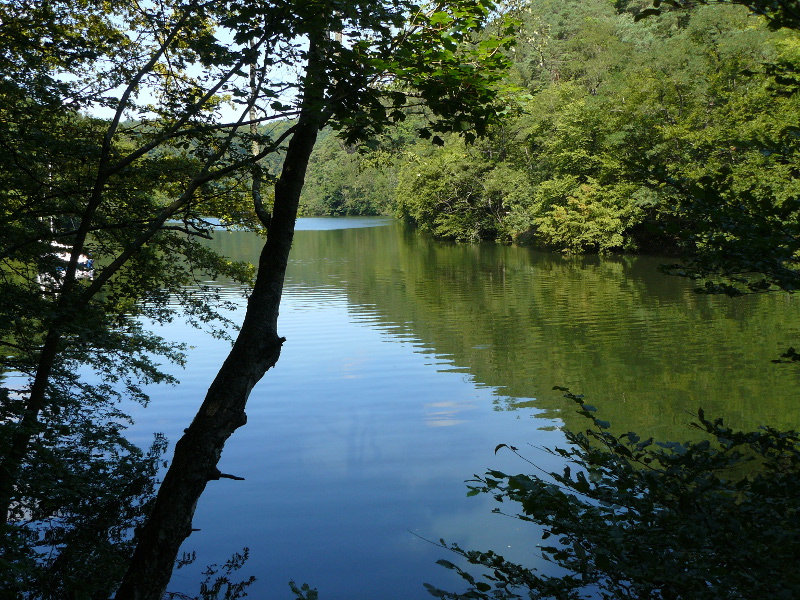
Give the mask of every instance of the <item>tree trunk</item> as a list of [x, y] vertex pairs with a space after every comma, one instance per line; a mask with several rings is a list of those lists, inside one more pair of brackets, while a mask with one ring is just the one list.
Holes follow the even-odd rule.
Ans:
[[312, 36], [300, 116], [288, 146], [281, 175], [276, 183], [274, 205], [267, 240], [260, 256], [255, 286], [249, 299], [244, 320], [234, 346], [220, 369], [192, 423], [177, 444], [171, 465], [161, 485], [151, 513], [137, 535], [137, 547], [115, 600], [161, 600], [170, 579], [176, 557], [182, 543], [192, 530], [192, 520], [197, 502], [208, 481], [221, 478], [217, 465], [225, 442], [235, 430], [246, 423], [245, 406], [252, 388], [277, 361], [284, 341], [277, 333], [277, 321], [286, 268], [293, 237], [298, 205], [308, 163], [318, 132], [324, 121], [322, 106], [326, 79], [320, 71], [316, 36]]

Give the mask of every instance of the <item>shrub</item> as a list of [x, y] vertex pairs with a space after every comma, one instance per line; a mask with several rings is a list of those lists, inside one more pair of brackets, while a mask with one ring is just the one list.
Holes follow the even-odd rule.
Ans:
[[[693, 426], [705, 434], [703, 441], [658, 443], [631, 432], [619, 435], [610, 432], [609, 424], [594, 416], [595, 408], [566, 391], [592, 425], [586, 432], [566, 434], [570, 448], [547, 450], [567, 460], [563, 472], [546, 475], [509, 475], [493, 470], [471, 482], [469, 494], [492, 493], [499, 502], [511, 501], [522, 505], [517, 518], [543, 526], [542, 540], [558, 539], [538, 548], [543, 558], [567, 571], [561, 575], [540, 574], [535, 568], [511, 563], [493, 551], [479, 552], [448, 546], [452, 551], [486, 570], [479, 579], [447, 560], [439, 563], [458, 572], [470, 585], [465, 593], [454, 593], [427, 586], [434, 597], [454, 599], [561, 598], [730, 600], [748, 598], [800, 598], [800, 572], [796, 569], [800, 550], [800, 437], [795, 431], [783, 432], [767, 427], [751, 432], [738, 432], [726, 427], [720, 419], [709, 421], [701, 409]], [[521, 457], [518, 449], [501, 443], [496, 449], [508, 448]]]

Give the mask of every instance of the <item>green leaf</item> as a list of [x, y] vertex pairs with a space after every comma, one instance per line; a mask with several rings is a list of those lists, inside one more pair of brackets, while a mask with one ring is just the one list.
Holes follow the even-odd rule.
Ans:
[[450, 23], [452, 19], [447, 13], [442, 11], [438, 11], [433, 13], [429, 18], [429, 25], [441, 25], [445, 24]]

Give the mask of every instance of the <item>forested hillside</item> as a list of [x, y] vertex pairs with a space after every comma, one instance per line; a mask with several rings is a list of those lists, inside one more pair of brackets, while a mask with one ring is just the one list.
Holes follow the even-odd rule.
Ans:
[[770, 29], [766, 20], [735, 4], [699, 5], [637, 20], [637, 15], [652, 4], [641, 0], [534, 0], [518, 11], [520, 30], [512, 56], [514, 63], [502, 101], [508, 106], [505, 124], [472, 146], [451, 138], [439, 149], [414, 142], [414, 115], [368, 150], [347, 147], [331, 134], [318, 147], [305, 191], [305, 214], [396, 214], [441, 237], [464, 241], [484, 239], [530, 243], [567, 252], [624, 251], [671, 253], [684, 249], [729, 254], [733, 243], [797, 223], [800, 101], [795, 91], [800, 60], [800, 40], [796, 31]]

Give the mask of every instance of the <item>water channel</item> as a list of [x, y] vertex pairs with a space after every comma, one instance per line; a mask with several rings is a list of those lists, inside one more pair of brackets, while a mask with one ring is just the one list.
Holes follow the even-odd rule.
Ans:
[[[233, 435], [222, 457], [221, 470], [246, 480], [212, 482], [201, 500], [186, 550], [198, 552], [197, 564], [175, 573], [169, 591], [195, 593], [203, 565], [222, 562], [246, 545], [251, 556], [242, 573], [259, 579], [250, 589], [252, 598], [290, 598], [289, 579], [318, 588], [323, 600], [404, 600], [429, 597], [422, 582], [461, 590], [458, 580], [434, 561], [454, 557], [426, 540], [444, 539], [467, 548], [494, 549], [511, 559], [536, 565], [536, 532], [530, 526], [493, 513], [491, 498], [467, 498], [464, 480], [491, 467], [509, 472], [530, 471], [518, 458], [493, 451], [498, 443], [514, 444], [545, 469], [560, 468], [540, 447], [562, 444], [561, 426], [582, 427], [581, 417], [553, 386], [565, 386], [584, 394], [616, 428], [670, 440], [691, 438], [690, 415], [700, 407], [738, 427], [798, 427], [798, 368], [770, 362], [800, 338], [800, 319], [795, 298], [782, 294], [734, 299], [697, 295], [689, 282], [657, 273], [658, 259], [643, 257], [572, 257], [492, 244], [458, 245], [434, 241], [387, 219], [300, 219], [281, 310], [280, 333], [288, 339], [279, 363], [256, 387], [248, 404], [248, 424]], [[143, 445], [154, 430], [165, 433], [173, 444], [192, 417], [229, 346], [178, 322], [161, 328], [164, 337], [192, 345], [179, 387], [153, 389], [151, 406], [136, 410], [133, 434]], [[210, 245], [233, 259], [256, 261], [261, 242], [253, 233], [219, 231]], [[239, 287], [217, 281], [225, 296], [240, 307], [232, 318], [239, 321], [245, 300]]]

